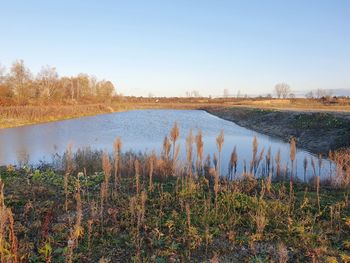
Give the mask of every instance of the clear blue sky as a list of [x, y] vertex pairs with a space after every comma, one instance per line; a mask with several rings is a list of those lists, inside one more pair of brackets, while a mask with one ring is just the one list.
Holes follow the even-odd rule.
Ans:
[[274, 85], [282, 81], [290, 84], [293, 90], [300, 92], [311, 89], [350, 89], [350, 0], [256, 0], [226, 1], [186, 0], [98, 1], [58, 0], [54, 1], [42, 0], [0, 0], [0, 63], [8, 67], [16, 59], [23, 59], [28, 67], [35, 73], [39, 71], [42, 65], [55, 66], [61, 75], [74, 75], [82, 72], [112, 80], [118, 91], [126, 95], [134, 94], [147, 96], [149, 92], [161, 96], [183, 96], [187, 90], [197, 90], [203, 95], [221, 95], [224, 89], [229, 89], [230, 93], [236, 94], [239, 89], [242, 94], [260, 94], [272, 92]]

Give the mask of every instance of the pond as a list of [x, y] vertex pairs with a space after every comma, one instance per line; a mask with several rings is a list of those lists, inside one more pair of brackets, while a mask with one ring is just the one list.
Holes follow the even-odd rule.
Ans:
[[[236, 147], [238, 155], [238, 173], [243, 172], [244, 160], [249, 170], [249, 164], [252, 158], [252, 146], [254, 135], [258, 141], [258, 156], [263, 148], [265, 155], [271, 146], [272, 163], [276, 154], [280, 149], [283, 166], [290, 166], [290, 145], [278, 139], [269, 137], [239, 126], [235, 123], [224, 120], [200, 110], [133, 110], [133, 111], [114, 113], [48, 123], [0, 130], [0, 165], [15, 164], [24, 158], [29, 158], [29, 162], [34, 164], [40, 161], [50, 162], [53, 154], [57, 153], [62, 154], [70, 143], [74, 146], [72, 150], [89, 146], [93, 149], [112, 151], [113, 142], [116, 137], [120, 137], [123, 145], [123, 152], [130, 150], [136, 152], [149, 153], [154, 149], [157, 153], [161, 152], [164, 137], [168, 135], [173, 125], [177, 121], [180, 131], [180, 138], [178, 142], [181, 146], [180, 159], [185, 160], [185, 144], [186, 138], [191, 128], [195, 136], [200, 129], [203, 133], [204, 149], [204, 156], [218, 154], [216, 139], [221, 130], [224, 130], [224, 143], [222, 151], [222, 174], [227, 174], [229, 162], [232, 150]], [[312, 174], [310, 161], [313, 157], [317, 166], [317, 158], [308, 152], [298, 149], [296, 155], [297, 171], [299, 176], [303, 175], [303, 161], [306, 155], [309, 161], [308, 174]], [[326, 161], [322, 170], [324, 175], [330, 172]]]

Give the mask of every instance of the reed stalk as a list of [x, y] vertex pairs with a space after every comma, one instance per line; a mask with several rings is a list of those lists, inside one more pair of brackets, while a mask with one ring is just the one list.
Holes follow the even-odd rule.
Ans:
[[219, 155], [218, 162], [218, 175], [220, 178], [221, 174], [221, 157], [222, 149], [224, 141], [224, 130], [221, 130], [219, 134], [216, 139], [216, 141], [218, 152], [218, 157]]
[[198, 175], [202, 174], [203, 158], [203, 145], [204, 147], [202, 131], [200, 130], [199, 130], [195, 138], [196, 144], [197, 155], [196, 166], [196, 170]]
[[120, 173], [121, 152], [122, 143], [120, 138], [116, 138], [113, 145], [113, 149], [114, 165], [114, 191], [117, 192], [118, 190], [118, 182], [120, 178], [121, 180], [120, 176], [118, 176]]
[[176, 142], [178, 139], [180, 134], [179, 129], [177, 122], [175, 122], [173, 127], [172, 128], [170, 132], [170, 140], [172, 143], [173, 153], [172, 158], [173, 156], [173, 171], [175, 171], [177, 157], [176, 150]]
[[66, 213], [68, 210], [68, 189], [69, 177], [73, 170], [73, 159], [72, 148], [72, 144], [69, 144], [67, 148], [66, 155], [66, 160], [65, 158], [66, 163], [66, 167], [64, 177], [64, 187], [65, 201], [64, 205]]

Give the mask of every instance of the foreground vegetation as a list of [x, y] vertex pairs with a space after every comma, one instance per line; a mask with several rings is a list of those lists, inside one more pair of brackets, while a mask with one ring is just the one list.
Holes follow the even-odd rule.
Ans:
[[[222, 176], [221, 150], [224, 143], [224, 133], [220, 133], [217, 138], [217, 153], [204, 159], [202, 135], [199, 131], [195, 137], [190, 131], [186, 140], [186, 163], [179, 161], [179, 129], [174, 125], [169, 137], [164, 139], [162, 154], [137, 155], [132, 153], [122, 153], [122, 143], [120, 139], [115, 140], [113, 153], [109, 154], [87, 150], [80, 150], [73, 154], [70, 145], [62, 158], [58, 156], [52, 164], [35, 167], [16, 168], [9, 166], [1, 170], [0, 205], [0, 255], [2, 262], [143, 262], [203, 262], [348, 262], [350, 258], [350, 218], [349, 197], [350, 175], [350, 150], [337, 151], [330, 155], [337, 165], [334, 174], [326, 178], [321, 178], [320, 168], [324, 165], [321, 157], [317, 162], [305, 159], [303, 166], [312, 166], [313, 173], [308, 181], [302, 182], [295, 177], [295, 141], [291, 140], [290, 163], [286, 168], [282, 163], [279, 155], [274, 156], [259, 150], [258, 140], [253, 140], [252, 159], [246, 173], [237, 175], [236, 170], [240, 155], [233, 149], [228, 172], [229, 176]], [[260, 177], [262, 171], [267, 169], [268, 176]]]

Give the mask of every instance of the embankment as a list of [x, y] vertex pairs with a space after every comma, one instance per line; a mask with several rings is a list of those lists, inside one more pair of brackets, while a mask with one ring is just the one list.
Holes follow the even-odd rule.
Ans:
[[340, 148], [350, 146], [350, 113], [320, 112], [290, 111], [264, 109], [242, 108], [233, 107], [229, 108], [225, 107], [207, 107], [203, 109], [212, 114], [224, 119], [235, 122], [239, 125], [267, 135], [279, 138], [287, 142], [292, 137], [296, 137], [298, 147], [303, 148], [315, 154], [327, 154], [329, 150], [334, 150]]

